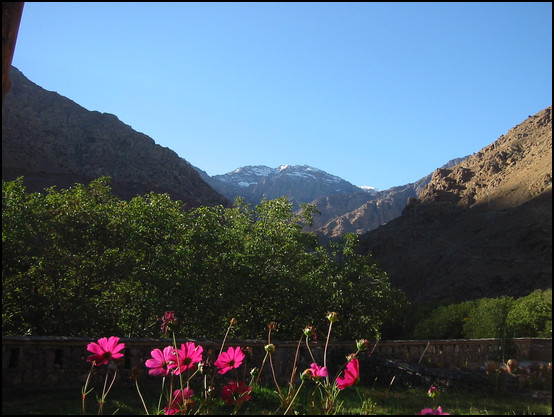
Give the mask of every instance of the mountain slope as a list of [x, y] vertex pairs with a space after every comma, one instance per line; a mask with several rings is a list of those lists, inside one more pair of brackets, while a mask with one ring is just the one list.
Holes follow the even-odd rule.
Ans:
[[413, 302], [427, 302], [447, 299], [453, 301], [508, 295], [516, 297], [526, 295], [534, 289], [552, 288], [552, 107], [550, 106], [511, 129], [496, 141], [468, 158], [451, 169], [439, 169], [434, 172], [431, 180], [418, 199], [410, 199], [401, 216], [383, 226], [360, 236], [362, 251], [371, 253], [380, 265], [389, 275], [393, 284], [403, 290]]
[[122, 122], [114, 115], [87, 110], [74, 102], [54, 92], [47, 91], [28, 80], [19, 70], [12, 66], [10, 74], [12, 85], [5, 99], [2, 111], [2, 180], [12, 180], [22, 175], [28, 191], [37, 191], [55, 185], [59, 188], [66, 188], [77, 183], [86, 183], [101, 176], [111, 176], [113, 192], [125, 200], [152, 191], [159, 193], [167, 193], [193, 207], [204, 205], [230, 204], [228, 200], [211, 188], [187, 162], [170, 149], [159, 146], [149, 137], [136, 131]]

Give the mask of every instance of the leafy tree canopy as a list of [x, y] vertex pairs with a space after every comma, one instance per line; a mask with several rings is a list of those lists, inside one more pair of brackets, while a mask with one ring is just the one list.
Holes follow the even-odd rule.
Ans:
[[8, 335], [40, 335], [148, 337], [160, 336], [159, 318], [167, 311], [174, 311], [180, 319], [179, 336], [220, 338], [232, 317], [237, 320], [233, 336], [239, 338], [266, 338], [268, 322], [277, 322], [275, 337], [281, 339], [296, 339], [307, 323], [324, 330], [326, 312], [336, 311], [341, 319], [334, 327], [334, 337], [340, 339], [377, 338], [383, 322], [394, 322], [396, 313], [407, 305], [403, 292], [392, 287], [386, 274], [378, 268], [369, 256], [357, 253], [357, 235], [349, 235], [329, 249], [320, 246], [314, 234], [303, 232], [303, 224], [310, 224], [315, 207], [306, 204], [300, 214], [292, 213], [292, 205], [285, 197], [263, 202], [252, 208], [239, 198], [231, 209], [218, 206], [189, 209], [166, 194], [150, 194], [123, 201], [112, 194], [107, 176], [85, 185], [78, 184], [66, 190], [47, 189], [44, 193], [27, 193], [21, 179], [2, 183], [2, 332]]

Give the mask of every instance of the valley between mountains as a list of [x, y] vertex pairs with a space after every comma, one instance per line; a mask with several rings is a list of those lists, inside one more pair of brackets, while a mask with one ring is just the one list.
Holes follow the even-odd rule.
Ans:
[[150, 192], [166, 193], [192, 207], [221, 205], [229, 207], [235, 197], [240, 196], [252, 204], [286, 195], [297, 210], [302, 203], [313, 203], [320, 212], [309, 231], [316, 233], [322, 240], [339, 239], [347, 233], [359, 234], [361, 252], [370, 253], [396, 286], [405, 291], [410, 300], [420, 302], [455, 301], [504, 295], [517, 297], [527, 295], [533, 290], [552, 287], [552, 105], [529, 117], [484, 148], [471, 155], [454, 159], [412, 183], [383, 190], [359, 188], [340, 178], [310, 166], [285, 165], [273, 167], [255, 165], [238, 168], [232, 172], [211, 177], [169, 149], [156, 144], [153, 139], [132, 129], [114, 115], [88, 110], [55, 92], [47, 91], [26, 78], [17, 68], [11, 67], [12, 86], [4, 101], [2, 119], [2, 180], [7, 181], [23, 176], [28, 191], [40, 191], [47, 187], [68, 188], [77, 182], [87, 183], [100, 176], [111, 176], [113, 192], [123, 199]]

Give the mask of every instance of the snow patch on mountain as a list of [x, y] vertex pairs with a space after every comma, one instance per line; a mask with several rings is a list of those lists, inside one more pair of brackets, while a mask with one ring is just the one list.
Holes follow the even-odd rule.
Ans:
[[365, 191], [369, 193], [375, 193], [379, 191], [379, 190], [374, 187], [368, 186], [361, 186], [358, 188], [360, 188]]

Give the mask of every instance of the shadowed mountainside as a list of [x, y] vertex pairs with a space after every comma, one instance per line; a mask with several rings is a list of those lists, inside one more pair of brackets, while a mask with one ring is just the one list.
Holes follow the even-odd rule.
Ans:
[[67, 188], [77, 183], [85, 184], [101, 176], [111, 176], [111, 188], [120, 198], [127, 199], [150, 192], [167, 193], [174, 199], [182, 201], [191, 207], [219, 205], [229, 206], [230, 202], [214, 190], [202, 179], [191, 165], [171, 150], [156, 144], [150, 137], [134, 130], [113, 115], [85, 109], [69, 99], [54, 92], [47, 91], [28, 80], [19, 70], [12, 66], [10, 75], [12, 86], [4, 101], [2, 112], [2, 180], [11, 180], [24, 175], [24, 183], [28, 191], [40, 191], [47, 187]]

